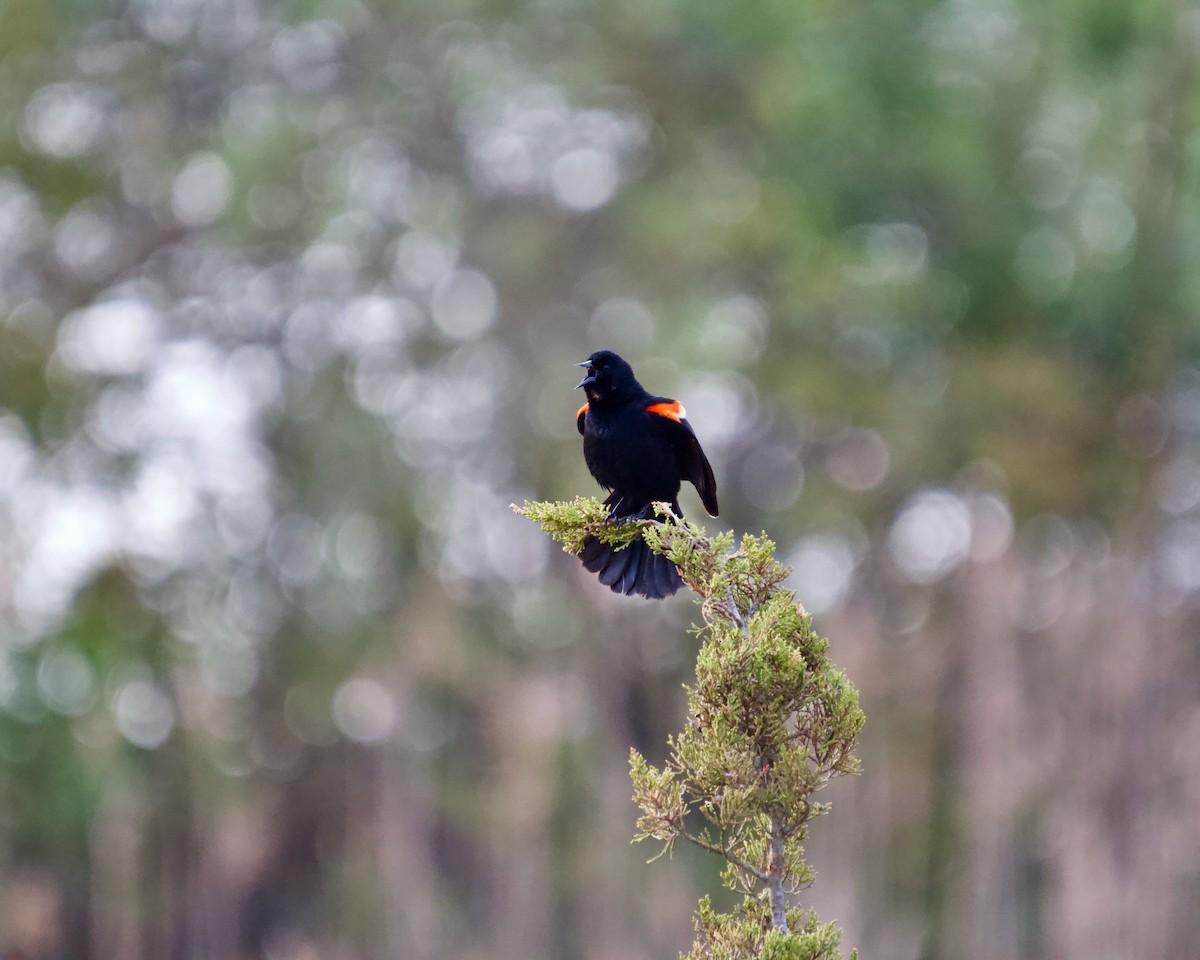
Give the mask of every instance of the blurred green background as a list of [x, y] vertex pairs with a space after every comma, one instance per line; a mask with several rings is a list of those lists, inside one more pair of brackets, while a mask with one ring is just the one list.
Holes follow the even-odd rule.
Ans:
[[827, 789], [835, 811], [813, 825], [811, 905], [869, 959], [1186, 958], [1200, 942], [1200, 141], [1196, 126], [1200, 12], [1166, 0], [741, 1], [4, 0], [0, 13], [0, 949], [7, 958], [414, 958], [613, 960], [672, 957], [689, 946], [695, 899], [716, 885], [717, 864], [685, 850], [647, 867], [634, 833], [626, 759], [633, 744], [655, 761], [683, 717], [696, 611], [685, 598], [654, 604], [611, 596], [507, 505], [598, 492], [581, 462], [572, 363], [603, 346], [625, 354], [650, 389], [682, 399], [716, 469], [724, 515], [709, 528], [770, 533], [794, 571], [793, 584], [864, 697], [863, 774]]

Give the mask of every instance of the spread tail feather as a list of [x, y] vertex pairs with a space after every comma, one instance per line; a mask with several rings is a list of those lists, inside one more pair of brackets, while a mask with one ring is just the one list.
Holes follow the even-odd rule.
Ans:
[[599, 575], [600, 581], [615, 592], [627, 595], [638, 594], [648, 598], [661, 599], [674, 594], [684, 583], [674, 564], [667, 557], [654, 553], [644, 541], [639, 538], [621, 550], [589, 536], [584, 541], [580, 557], [586, 569]]

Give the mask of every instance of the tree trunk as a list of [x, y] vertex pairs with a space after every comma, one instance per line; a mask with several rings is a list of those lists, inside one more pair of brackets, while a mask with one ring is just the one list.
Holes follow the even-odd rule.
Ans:
[[782, 815], [772, 812], [767, 867], [767, 881], [770, 899], [773, 924], [776, 929], [784, 933], [789, 932], [786, 916], [787, 902], [784, 890], [784, 839]]

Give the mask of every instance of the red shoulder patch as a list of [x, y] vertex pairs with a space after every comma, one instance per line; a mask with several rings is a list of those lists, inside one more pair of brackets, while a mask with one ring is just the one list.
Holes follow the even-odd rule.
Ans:
[[680, 423], [686, 416], [686, 412], [683, 406], [680, 402], [672, 400], [660, 403], [652, 404], [647, 407], [647, 411], [667, 418]]
[[576, 417], [577, 429], [580, 434], [583, 435], [585, 431], [585, 419], [590, 404], [586, 403], [578, 410]]
[[577, 412], [577, 419], [585, 415], [590, 405], [586, 403], [581, 406]]

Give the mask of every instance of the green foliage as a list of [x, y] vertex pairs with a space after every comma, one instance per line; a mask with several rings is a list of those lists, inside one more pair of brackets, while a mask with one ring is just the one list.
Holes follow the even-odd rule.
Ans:
[[557, 502], [526, 502], [523, 507], [513, 506], [514, 511], [535, 521], [556, 541], [562, 543], [566, 551], [577, 554], [581, 551], [584, 538], [592, 534], [607, 543], [630, 543], [638, 536], [638, 523], [630, 523], [618, 525], [607, 523], [607, 511], [602, 502], [594, 498], [578, 497], [571, 501]]
[[[797, 908], [787, 911], [789, 932], [785, 934], [773, 929], [770, 907], [763, 899], [748, 896], [730, 913], [721, 914], [713, 908], [710, 896], [701, 900], [694, 923], [697, 934], [696, 943], [686, 959], [732, 960], [751, 957], [768, 960], [836, 960], [841, 957], [839, 949], [841, 934], [835, 923], [820, 924], [814, 912], [805, 912]], [[858, 952], [853, 950], [849, 960], [857, 960]]]
[[661, 769], [650, 764], [636, 749], [631, 751], [630, 769], [635, 799], [641, 809], [636, 840], [657, 839], [666, 853], [680, 837], [726, 859], [723, 881], [746, 897], [734, 913], [718, 914], [706, 897], [695, 920], [698, 937], [689, 958], [767, 957], [811, 960], [838, 957], [839, 930], [791, 907], [786, 896], [811, 884], [814, 873], [802, 857], [809, 821], [830, 809], [810, 797], [832, 777], [859, 770], [853, 750], [864, 720], [854, 686], [827, 659], [828, 642], [813, 631], [810, 618], [793, 593], [782, 586], [789, 570], [774, 559], [775, 546], [766, 536], [745, 535], [735, 548], [732, 533], [707, 538], [699, 527], [656, 505], [665, 520], [609, 525], [598, 501], [580, 499], [567, 503], [528, 503], [516, 511], [535, 520], [569, 551], [578, 552], [586, 535], [598, 535], [611, 542], [627, 542], [637, 535], [677, 564], [687, 585], [700, 597], [703, 617], [695, 685], [688, 688], [689, 722], [683, 731], [670, 739], [671, 755]]

